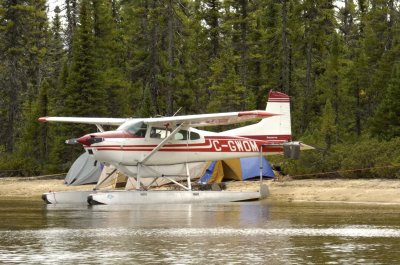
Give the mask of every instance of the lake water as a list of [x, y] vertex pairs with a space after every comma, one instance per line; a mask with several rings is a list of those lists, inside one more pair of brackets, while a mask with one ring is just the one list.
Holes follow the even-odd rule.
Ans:
[[281, 204], [267, 201], [223, 204], [149, 205], [127, 206], [48, 206], [37, 200], [0, 200], [0, 263], [5, 264], [195, 264], [400, 264], [400, 206], [366, 205], [319, 203], [293, 203]]

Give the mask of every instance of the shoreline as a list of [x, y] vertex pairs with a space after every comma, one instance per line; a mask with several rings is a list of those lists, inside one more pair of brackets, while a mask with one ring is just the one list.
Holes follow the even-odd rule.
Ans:
[[[315, 179], [303, 179], [301, 180], [270, 181], [264, 181], [268, 186], [270, 194], [267, 199], [272, 202], [307, 202], [330, 203], [346, 203], [377, 204], [400, 205], [400, 180], [382, 179], [331, 179], [327, 180]], [[42, 193], [50, 191], [85, 190], [91, 190], [96, 185], [70, 186], [63, 185], [63, 180], [57, 179], [23, 178], [15, 178], [0, 178], [0, 199], [4, 200], [11, 199], [36, 199], [41, 200]], [[229, 190], [244, 191], [257, 190], [259, 183], [258, 181], [249, 181], [245, 182], [228, 182], [227, 186]]]
[[400, 180], [392, 179], [322, 179], [307, 179], [303, 180], [296, 180], [280, 182], [276, 181], [272, 182], [268, 185], [271, 193], [270, 199], [275, 201], [298, 202], [310, 202], [333, 203], [345, 203], [376, 204], [400, 205]]

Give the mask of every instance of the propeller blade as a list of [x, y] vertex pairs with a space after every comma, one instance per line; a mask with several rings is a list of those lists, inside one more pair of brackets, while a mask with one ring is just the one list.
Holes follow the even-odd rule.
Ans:
[[80, 143], [76, 140], [78, 140], [78, 138], [71, 138], [73, 139], [69, 139], [65, 141], [65, 143], [71, 145]]

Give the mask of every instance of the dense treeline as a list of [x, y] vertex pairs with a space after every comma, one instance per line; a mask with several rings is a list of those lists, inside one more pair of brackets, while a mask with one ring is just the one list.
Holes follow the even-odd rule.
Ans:
[[[79, 147], [65, 146], [63, 140], [79, 136], [95, 128], [78, 125], [50, 125], [37, 123], [39, 116], [100, 116], [117, 117], [171, 115], [181, 107], [180, 114], [187, 114], [264, 108], [268, 90], [273, 89], [287, 93], [292, 97], [292, 121], [295, 137], [318, 148], [304, 155], [299, 162], [278, 161], [288, 173], [293, 174], [393, 165], [400, 162], [399, 144], [400, 130], [400, 5], [398, 0], [224, 0], [140, 0], [134, 1], [112, 0], [65, 0], [61, 6], [49, 11], [45, 0], [0, 0], [0, 162], [0, 169], [19, 170], [27, 174], [65, 171], [81, 151]], [[369, 175], [383, 177], [397, 177], [399, 168], [395, 169]], [[359, 176], [358, 172], [342, 176]]]

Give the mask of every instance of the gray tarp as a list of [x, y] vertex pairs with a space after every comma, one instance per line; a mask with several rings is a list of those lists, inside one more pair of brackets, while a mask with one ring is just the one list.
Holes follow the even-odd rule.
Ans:
[[92, 183], [97, 183], [97, 182], [102, 171], [102, 167], [101, 163], [95, 161], [92, 156], [85, 152], [75, 161], [69, 170], [65, 178], [64, 182], [66, 185], [70, 185], [74, 186]]

